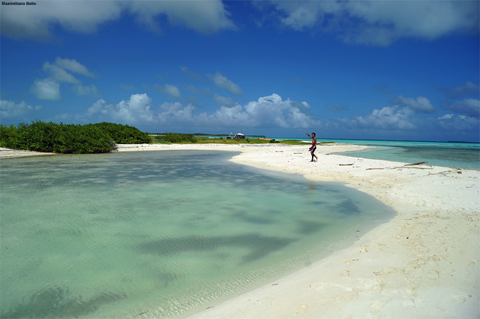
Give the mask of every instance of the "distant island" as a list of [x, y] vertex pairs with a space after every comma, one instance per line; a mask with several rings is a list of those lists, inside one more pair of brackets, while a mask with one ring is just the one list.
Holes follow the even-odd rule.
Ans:
[[[225, 133], [227, 134], [218, 134], [200, 133], [178, 133], [176, 134], [183, 135], [204, 136], [220, 137], [227, 136], [231, 136], [235, 134], [231, 134]], [[267, 136], [263, 135], [245, 135], [245, 137], [250, 137], [255, 138], [253, 137], [260, 138], [264, 138]], [[148, 134], [155, 135], [164, 135], [168, 133], [150, 133]]]

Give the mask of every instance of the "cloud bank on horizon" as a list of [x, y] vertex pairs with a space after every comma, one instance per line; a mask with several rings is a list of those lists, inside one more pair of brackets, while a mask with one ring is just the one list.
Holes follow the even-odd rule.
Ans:
[[334, 138], [348, 138], [479, 141], [480, 117], [479, 78], [479, 1], [291, 1], [277, 0], [244, 2], [230, 1], [111, 1], [98, 2], [64, 1], [44, 1], [31, 6], [2, 5], [1, 18], [2, 54], [1, 60], [2, 86], [0, 106], [0, 123], [6, 125], [38, 119], [68, 123], [84, 123], [108, 121], [133, 125], [147, 132], [189, 132], [224, 133], [236, 130], [249, 133], [273, 136], [303, 136], [305, 131], [316, 131], [319, 136]]

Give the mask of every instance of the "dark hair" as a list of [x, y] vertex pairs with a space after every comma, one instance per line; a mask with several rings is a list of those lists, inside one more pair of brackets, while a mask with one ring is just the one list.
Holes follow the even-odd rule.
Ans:
[[313, 131], [312, 135], [316, 135]]

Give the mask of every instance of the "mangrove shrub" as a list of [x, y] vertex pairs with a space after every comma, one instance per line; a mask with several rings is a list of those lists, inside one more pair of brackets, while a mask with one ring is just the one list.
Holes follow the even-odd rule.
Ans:
[[[66, 153], [72, 153], [76, 154], [87, 153], [98, 153], [109, 152], [117, 142], [115, 138], [123, 142], [128, 141], [127, 143], [142, 143], [151, 141], [147, 133], [142, 133], [137, 128], [110, 123], [103, 123], [82, 125], [66, 124], [61, 123], [59, 124], [51, 122], [47, 123], [39, 121], [35, 121], [30, 124], [22, 123], [17, 126], [12, 125], [8, 126], [0, 125], [0, 146], [15, 149], [45, 152]], [[144, 138], [146, 134], [148, 141]]]
[[171, 143], [180, 143], [187, 142], [196, 143], [196, 140], [193, 134], [183, 134], [171, 133], [167, 133], [163, 136], [161, 136], [161, 138]]
[[102, 123], [93, 124], [107, 132], [114, 141], [118, 144], [132, 144], [151, 143], [151, 139], [148, 133], [142, 132], [136, 128], [128, 125], [115, 124], [115, 123], [102, 122]]

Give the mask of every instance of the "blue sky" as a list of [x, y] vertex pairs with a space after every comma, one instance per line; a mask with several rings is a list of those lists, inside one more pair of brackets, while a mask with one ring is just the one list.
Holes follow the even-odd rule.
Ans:
[[479, 95], [479, 1], [369, 1], [288, 1], [278, 0], [244, 1], [195, 0], [189, 1], [112, 1], [38, 1], [33, 5], [1, 5], [1, 90], [0, 123], [6, 125], [37, 120], [80, 124], [106, 121], [131, 125], [148, 132], [211, 133], [237, 133], [300, 137], [312, 132], [323, 138], [459, 141], [479, 141], [480, 100]]

